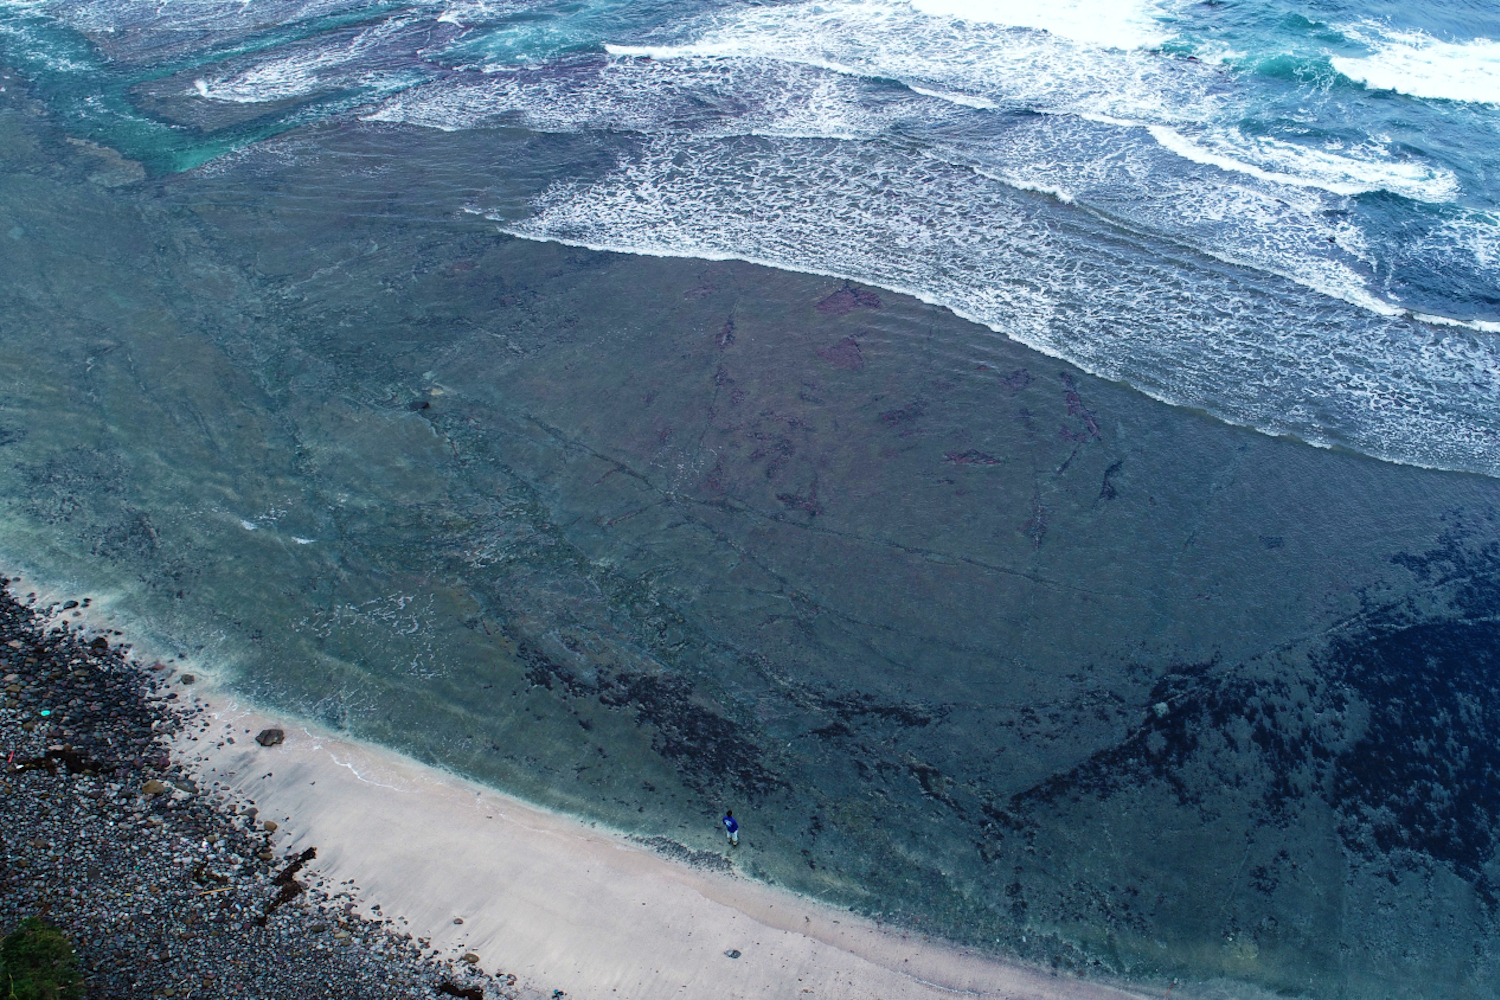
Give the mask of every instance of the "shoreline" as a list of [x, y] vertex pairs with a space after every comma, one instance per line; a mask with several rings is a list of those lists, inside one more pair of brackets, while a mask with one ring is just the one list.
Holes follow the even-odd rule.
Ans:
[[0, 749], [0, 935], [11, 933], [26, 917], [39, 916], [70, 937], [86, 995], [98, 998], [288, 996], [336, 1000], [355, 995], [378, 995], [392, 1000], [447, 995], [473, 1000], [531, 1000], [538, 995], [509, 978], [484, 982], [473, 969], [440, 960], [390, 922], [363, 918], [348, 891], [319, 879], [309, 852], [277, 854], [267, 825], [248, 804], [226, 789], [201, 784], [172, 756], [172, 736], [199, 723], [200, 709], [171, 689], [164, 664], [148, 664], [85, 620], [61, 620], [34, 594], [20, 600], [8, 588], [15, 578], [0, 580]]
[[[319, 850], [314, 866], [328, 881], [351, 886], [363, 913], [400, 919], [413, 935], [451, 956], [476, 955], [479, 969], [503, 968], [536, 985], [584, 1000], [600, 998], [803, 996], [896, 1000], [952, 996], [1120, 1000], [1141, 995], [1117, 987], [1009, 964], [911, 931], [897, 930], [733, 873], [710, 851], [673, 850], [691, 860], [671, 859], [639, 842], [523, 801], [392, 751], [318, 730], [259, 710], [226, 691], [195, 691], [212, 723], [197, 736], [179, 735], [176, 752], [206, 781], [229, 787], [276, 821], [278, 851]], [[262, 748], [253, 738], [270, 727], [284, 731], [284, 743]]]
[[[216, 683], [213, 665], [180, 658], [168, 662], [132, 650], [129, 621], [116, 621], [107, 599], [46, 615], [65, 600], [60, 589], [28, 583], [30, 605], [7, 590], [4, 598], [30, 610], [38, 633], [110, 634], [112, 649], [160, 695], [148, 695], [158, 712], [177, 721], [162, 748], [201, 789], [213, 789], [221, 819], [232, 828], [262, 836], [280, 867], [313, 848], [302, 877], [374, 934], [415, 942], [423, 961], [468, 984], [486, 983], [485, 996], [608, 998], [812, 997], [926, 1000], [957, 995], [1025, 1000], [1140, 1000], [1145, 994], [1111, 984], [1012, 964], [910, 929], [894, 928], [736, 873], [729, 855], [689, 848], [667, 838], [634, 838], [540, 807], [389, 748], [339, 735], [257, 706]], [[254, 738], [264, 729], [282, 729], [284, 742], [264, 748]]]

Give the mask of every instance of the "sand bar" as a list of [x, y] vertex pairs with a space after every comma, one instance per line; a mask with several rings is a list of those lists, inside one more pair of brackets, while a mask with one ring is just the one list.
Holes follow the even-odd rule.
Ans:
[[[218, 781], [255, 801], [261, 819], [276, 819], [278, 852], [316, 846], [315, 869], [330, 882], [353, 880], [366, 907], [379, 903], [384, 916], [404, 918], [411, 933], [455, 953], [476, 952], [485, 970], [512, 973], [547, 995], [559, 988], [575, 999], [807, 997], [898, 1000], [962, 996], [1049, 1000], [1137, 996], [1102, 985], [1005, 964], [910, 933], [891, 930], [839, 910], [739, 877], [668, 860], [621, 837], [540, 809], [387, 751], [267, 717], [223, 692], [206, 692], [211, 726], [195, 743], [182, 736], [178, 745], [206, 782]], [[266, 749], [252, 735], [274, 725], [286, 731], [284, 744]]]

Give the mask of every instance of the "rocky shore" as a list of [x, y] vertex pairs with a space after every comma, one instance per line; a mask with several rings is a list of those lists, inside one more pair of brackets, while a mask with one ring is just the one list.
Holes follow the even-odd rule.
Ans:
[[260, 819], [254, 803], [216, 787], [201, 787], [171, 752], [173, 737], [202, 730], [207, 724], [181, 676], [169, 684], [170, 667], [135, 662], [117, 632], [101, 636], [81, 627], [88, 601], [41, 605], [18, 581], [0, 579], [0, 825], [0, 936], [35, 914], [60, 927], [75, 945], [89, 998], [234, 998], [238, 1000], [465, 997], [474, 1000], [543, 996], [502, 971], [480, 972], [476, 956], [443, 955], [403, 930], [399, 918], [368, 919], [358, 914], [347, 888], [322, 883], [316, 873], [316, 848], [278, 853], [274, 821]]

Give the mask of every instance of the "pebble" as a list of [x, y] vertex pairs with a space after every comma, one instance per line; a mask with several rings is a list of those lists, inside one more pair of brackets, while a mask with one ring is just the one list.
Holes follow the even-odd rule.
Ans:
[[[93, 997], [307, 997], [312, 1000], [365, 996], [404, 1000], [431, 1000], [445, 983], [487, 1000], [537, 996], [507, 978], [490, 978], [472, 964], [443, 962], [406, 936], [351, 912], [353, 896], [319, 880], [315, 862], [297, 873], [298, 901], [267, 914], [267, 905], [286, 885], [273, 881], [288, 865], [277, 862], [268, 838], [276, 823], [245, 824], [255, 807], [226, 793], [203, 794], [171, 753], [175, 736], [209, 732], [207, 720], [192, 699], [164, 700], [168, 677], [126, 660], [127, 645], [83, 637], [70, 622], [59, 626], [16, 599], [0, 580], [0, 649], [28, 650], [23, 671], [4, 675], [8, 699], [0, 714], [0, 888], [0, 935], [28, 916], [44, 911], [73, 941]], [[342, 947], [328, 947], [325, 931], [337, 919], [345, 924], [334, 934]]]

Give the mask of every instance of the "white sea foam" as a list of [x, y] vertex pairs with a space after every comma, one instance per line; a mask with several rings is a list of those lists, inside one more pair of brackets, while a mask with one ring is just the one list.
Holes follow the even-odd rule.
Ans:
[[745, 8], [706, 21], [676, 44], [609, 45], [610, 53], [664, 59], [685, 58], [766, 59], [870, 77], [896, 80], [945, 97], [1001, 107], [1108, 115], [1131, 121], [1202, 121], [1224, 102], [1214, 91], [1224, 82], [1221, 68], [1137, 51], [1108, 50], [1079, 42], [1065, 35], [1023, 30], [991, 20], [966, 20], [901, 4], [842, 1]]
[[[1050, 38], [1005, 30], [997, 25], [1025, 22], [1023, 4], [935, 0], [914, 17], [899, 6], [855, 2], [758, 8], [705, 27], [691, 42], [665, 46], [608, 46], [612, 54], [672, 59], [769, 60], [791, 62], [835, 72], [902, 80], [916, 92], [976, 108], [1016, 107], [1079, 115], [1095, 121], [1148, 127], [1162, 146], [1183, 157], [1273, 183], [1319, 187], [1342, 196], [1383, 189], [1422, 201], [1443, 202], [1455, 197], [1459, 185], [1451, 172], [1413, 159], [1395, 157], [1378, 148], [1317, 148], [1270, 137], [1248, 137], [1234, 129], [1206, 130], [1199, 123], [1219, 118], [1229, 103], [1223, 69], [1136, 53], [1079, 50], [1068, 36]], [[1132, 18], [1155, 7], [1125, 7]], [[975, 23], [951, 20], [964, 11]], [[979, 6], [990, 10], [991, 17], [977, 18]]]
[[[874, 146], [810, 140], [690, 140], [662, 137], [596, 184], [559, 184], [542, 197], [535, 217], [519, 223], [491, 215], [513, 234], [633, 253], [754, 261], [788, 269], [845, 277], [916, 295], [1106, 377], [1125, 379], [1163, 401], [1203, 407], [1233, 422], [1417, 464], [1500, 472], [1500, 451], [1487, 413], [1500, 386], [1500, 345], [1463, 331], [1420, 330], [1409, 317], [1358, 311], [1312, 291], [1156, 258], [1144, 264], [1139, 247], [1116, 251], [1093, 230], [1075, 233], [1011, 190], [959, 165], [933, 159], [891, 160]], [[1220, 211], [1240, 217], [1280, 210], [1274, 198], [1243, 187], [1240, 201], [1217, 203]], [[1358, 246], [1346, 259], [1321, 259], [1329, 285], [1358, 278]], [[1269, 243], [1276, 239], [1273, 214], [1259, 229]], [[1162, 201], [1180, 200], [1179, 192], [1163, 191]]]
[[360, 0], [248, 0], [238, 3], [226, 3], [221, 0], [173, 0], [156, 3], [138, 3], [119, 0], [87, 0], [83, 3], [53, 2], [47, 5], [56, 16], [87, 36], [113, 36], [112, 54], [133, 59], [136, 53], [130, 43], [136, 39], [144, 43], [138, 55], [145, 60], [159, 59], [163, 40], [172, 36], [198, 40], [210, 35], [241, 35], [285, 24], [333, 15], [367, 6]]
[[19, 62], [45, 65], [50, 72], [73, 73], [90, 70], [88, 63], [71, 58], [69, 54], [58, 51], [57, 46], [49, 43], [38, 29], [41, 24], [39, 15], [45, 13], [45, 4], [38, 2], [6, 0], [0, 7], [0, 38], [10, 39], [15, 51], [21, 55]]
[[410, 17], [385, 19], [351, 36], [333, 35], [314, 45], [281, 52], [242, 68], [218, 75], [208, 75], [194, 80], [193, 93], [206, 100], [245, 104], [268, 103], [300, 98], [340, 89], [362, 88], [388, 92], [410, 82], [410, 74], [399, 69], [382, 67], [389, 55], [411, 48], [411, 42], [403, 42], [401, 35], [414, 21]]
[[1368, 147], [1335, 151], [1308, 147], [1269, 137], [1249, 137], [1235, 129], [1206, 131], [1193, 139], [1166, 125], [1151, 125], [1148, 131], [1164, 148], [1195, 162], [1241, 173], [1276, 184], [1320, 188], [1335, 194], [1348, 195], [1383, 190], [1424, 202], [1450, 202], [1460, 190], [1456, 177], [1449, 171], [1419, 161], [1394, 159], [1383, 150]]
[[985, 110], [995, 109], [998, 105], [993, 101], [986, 98], [969, 95], [939, 91], [926, 88], [913, 84], [909, 88], [917, 94], [946, 101], [966, 107]]
[[[890, 158], [894, 169], [911, 164], [912, 155], [937, 155], [984, 177], [1098, 210], [1132, 229], [1170, 237], [1226, 262], [1267, 272], [1385, 316], [1400, 314], [1404, 308], [1373, 293], [1367, 283], [1373, 266], [1359, 231], [1343, 218], [1341, 196], [1382, 187], [1435, 202], [1452, 193], [1452, 176], [1367, 149], [1347, 150], [1345, 156], [1222, 130], [1197, 143], [1162, 125], [1144, 129], [1096, 114], [1088, 121], [1069, 115], [1024, 116], [965, 130], [961, 116], [977, 113], [947, 101], [940, 104], [851, 75], [765, 59], [674, 54], [669, 60], [622, 57], [572, 69], [480, 75], [463, 87], [446, 82], [398, 95], [366, 118], [452, 129], [505, 120], [543, 131], [607, 130], [703, 137], [744, 135], [817, 137], [865, 141], [942, 125], [942, 115], [958, 116], [924, 154], [915, 154], [903, 141], [866, 154]], [[1209, 140], [1240, 155], [1236, 158], [1209, 148]], [[1253, 156], [1281, 171], [1246, 162]]]
[[296, 53], [266, 60], [235, 74], [213, 79], [201, 78], [194, 80], [194, 92], [203, 99], [232, 103], [268, 103], [307, 95], [328, 88], [327, 70], [346, 65], [352, 60], [348, 53], [314, 51]]
[[[1104, 375], [1129, 380], [1161, 399], [1203, 407], [1237, 422], [1427, 465], [1495, 470], [1500, 464], [1487, 417], [1498, 378], [1489, 320], [1416, 316], [1374, 279], [1391, 273], [1387, 245], [1372, 251], [1347, 198], [1378, 189], [1436, 205], [1462, 196], [1454, 173], [1378, 141], [1345, 143], [1248, 135], [1239, 128], [1249, 84], [1228, 68], [1146, 51], [1170, 35], [1173, 12], [1150, 0], [1027, 6], [1011, 0], [833, 0], [730, 8], [639, 44], [608, 44], [607, 55], [550, 56], [540, 67], [510, 56], [536, 51], [495, 28], [492, 49], [470, 34], [463, 59], [506, 66], [505, 72], [458, 71], [388, 98], [364, 118], [450, 130], [505, 124], [552, 132], [611, 132], [610, 147], [629, 146], [617, 171], [595, 182], [554, 186], [528, 222], [500, 221], [516, 235], [630, 252], [747, 260], [854, 279], [917, 295]], [[203, 72], [192, 93], [211, 100], [256, 103], [299, 98], [367, 82], [391, 47], [386, 37], [341, 35]], [[1361, 80], [1370, 86], [1401, 46], [1456, 65], [1482, 51], [1370, 29]], [[1496, 268], [1495, 226], [1473, 223], [1421, 235], [1478, 275]], [[464, 0], [430, 6], [419, 19], [430, 30], [486, 22], [500, 8]], [[278, 10], [317, 6], [276, 1]]]
[[1166, 11], [1158, 3], [1123, 0], [1054, 0], [1040, 4], [1034, 0], [912, 0], [914, 7], [929, 15], [946, 17], [964, 21], [1039, 29], [1064, 38], [1103, 48], [1146, 48], [1160, 45], [1172, 36]]
[[1441, 40], [1421, 32], [1393, 31], [1370, 22], [1345, 29], [1344, 33], [1372, 49], [1370, 55], [1359, 57], [1335, 56], [1330, 60], [1337, 71], [1373, 90], [1391, 90], [1414, 97], [1500, 105], [1500, 42], [1486, 38], [1455, 42]]
[[743, 135], [755, 134], [862, 139], [882, 135], [900, 122], [934, 122], [944, 113], [929, 106], [934, 102], [897, 94], [873, 94], [871, 85], [859, 78], [760, 60], [730, 60], [696, 57], [664, 61], [623, 58], [577, 67], [567, 72], [516, 71], [469, 75], [463, 83], [447, 80], [392, 96], [362, 120], [414, 124], [448, 131], [507, 122], [540, 131], [571, 132], [586, 130], [632, 131], [647, 134]]

